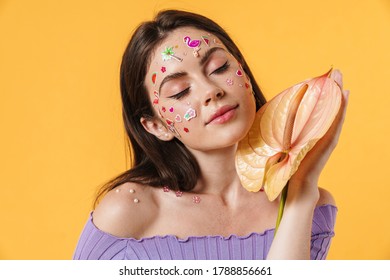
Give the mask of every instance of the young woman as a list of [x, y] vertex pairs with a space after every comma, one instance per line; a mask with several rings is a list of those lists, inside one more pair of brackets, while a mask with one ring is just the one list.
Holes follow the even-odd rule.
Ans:
[[325, 259], [334, 230], [336, 208], [332, 195], [317, 186], [320, 174], [338, 140], [343, 121], [347, 96], [345, 91], [342, 108], [331, 128], [309, 153], [289, 182], [289, 189], [283, 217], [275, 239], [274, 231], [279, 201], [270, 202], [263, 192], [248, 192], [242, 186], [235, 169], [235, 155], [238, 143], [248, 132], [253, 122], [256, 111], [266, 102], [243, 56], [225, 31], [212, 20], [196, 14], [181, 11], [169, 10], [158, 13], [154, 21], [142, 23], [134, 33], [124, 53], [121, 68], [121, 90], [124, 122], [133, 153], [133, 167], [105, 185], [98, 197], [98, 202], [85, 227], [74, 255], [75, 259], [308, 259]]

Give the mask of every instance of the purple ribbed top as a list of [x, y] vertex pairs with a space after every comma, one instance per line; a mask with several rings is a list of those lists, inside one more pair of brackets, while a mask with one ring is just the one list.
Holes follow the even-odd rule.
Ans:
[[[83, 230], [73, 257], [75, 259], [106, 259], [129, 260], [202, 260], [212, 259], [229, 260], [246, 260], [265, 259], [267, 255], [273, 240], [274, 229], [267, 230], [262, 233], [254, 233], [244, 236], [229, 235], [229, 237], [215, 236], [192, 236], [184, 239], [180, 239], [172, 235], [147, 237], [139, 239], [129, 238], [119, 238], [102, 231], [97, 228], [93, 223], [91, 214]], [[312, 226], [311, 251], [311, 259], [325, 259], [327, 255], [331, 240], [334, 235], [334, 228], [337, 208], [330, 205], [324, 205], [315, 208]]]

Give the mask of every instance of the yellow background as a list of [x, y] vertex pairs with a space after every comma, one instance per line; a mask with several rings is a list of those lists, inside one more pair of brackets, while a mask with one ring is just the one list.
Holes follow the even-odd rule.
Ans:
[[0, 4], [0, 185], [0, 259], [70, 259], [91, 207], [97, 187], [125, 169], [127, 165], [119, 95], [118, 75], [121, 56], [133, 30], [140, 21], [149, 20], [159, 10], [165, 8], [180, 8], [204, 14], [222, 25], [231, 35], [243, 52], [267, 98], [304, 79], [324, 73], [332, 66], [341, 69], [345, 76], [345, 87], [351, 89], [350, 104], [344, 130], [339, 144], [321, 178], [321, 185], [332, 192], [339, 206], [335, 237], [329, 255], [329, 259], [390, 259], [390, 197], [389, 185], [390, 73], [390, 0], [362, 1], [358, 0], [234, 1], [128, 1], [79, 0], [49, 1], [37, 0], [33, 1], [3, 0]]

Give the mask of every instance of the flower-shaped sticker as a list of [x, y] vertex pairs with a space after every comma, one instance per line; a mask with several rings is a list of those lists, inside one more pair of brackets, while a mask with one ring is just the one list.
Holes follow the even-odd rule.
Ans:
[[295, 173], [304, 157], [329, 128], [338, 113], [341, 103], [341, 90], [339, 86], [331, 76], [331, 71], [323, 75], [298, 84], [284, 91], [265, 104], [256, 114], [254, 122], [246, 137], [240, 141], [236, 156], [236, 168], [242, 184], [247, 190], [257, 192], [263, 187], [270, 201], [274, 200], [281, 192], [291, 177]]

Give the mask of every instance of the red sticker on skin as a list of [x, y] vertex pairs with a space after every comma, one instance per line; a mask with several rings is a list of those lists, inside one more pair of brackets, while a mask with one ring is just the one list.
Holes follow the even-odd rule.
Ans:
[[173, 125], [173, 121], [169, 120], [171, 119], [166, 119], [166, 123], [169, 125]]
[[153, 73], [152, 76], [152, 81], [154, 85], [156, 83], [156, 79], [157, 73]]
[[242, 75], [242, 71], [241, 70], [237, 70], [236, 73], [236, 75], [241, 77]]
[[249, 88], [249, 84], [247, 83], [245, 83], [245, 87], [248, 89]]
[[189, 129], [188, 128], [184, 128], [184, 130], [187, 134], [189, 131]]
[[153, 103], [154, 104], [158, 104], [159, 98], [159, 93], [156, 91], [154, 91], [155, 100], [154, 98]]
[[164, 107], [162, 107], [162, 111], [165, 112], [166, 112], [166, 108]]
[[166, 72], [166, 67], [162, 66], [164, 67], [161, 67], [161, 72], [164, 73]]
[[207, 36], [201, 36], [202, 39], [204, 43], [205, 43], [208, 47], [210, 42]]

